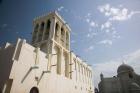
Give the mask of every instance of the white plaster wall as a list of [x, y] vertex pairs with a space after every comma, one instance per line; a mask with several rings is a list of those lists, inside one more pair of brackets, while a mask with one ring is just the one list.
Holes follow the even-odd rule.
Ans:
[[[21, 47], [21, 49], [18, 60], [13, 60], [14, 61], [12, 67], [11, 73], [9, 78], [12, 78], [13, 80], [11, 91], [10, 93], [29, 93], [30, 89], [35, 86], [39, 89], [39, 93], [89, 93], [88, 91], [90, 87], [90, 85], [82, 81], [84, 80], [81, 79], [84, 79], [82, 74], [77, 71], [77, 82], [76, 79], [76, 73], [74, 63], [72, 66], [72, 79], [65, 77], [65, 71], [64, 58], [62, 55], [62, 68], [61, 72], [63, 72], [59, 75], [56, 71], [56, 66], [51, 67], [51, 71], [52, 72], [43, 74], [42, 79], [41, 77], [40, 83], [38, 80], [39, 80], [41, 76], [43, 71], [47, 71], [48, 62], [48, 58], [47, 58], [45, 53], [40, 51], [38, 53], [38, 62], [34, 61], [36, 60], [36, 55], [35, 48], [25, 42], [23, 42], [21, 46], [17, 46], [17, 47]], [[27, 76], [24, 81], [22, 81], [24, 77], [27, 73], [31, 67], [35, 66], [35, 62], [37, 67], [38, 65], [38, 69], [33, 69]], [[57, 61], [56, 60], [56, 55], [52, 56], [51, 63], [51, 65], [55, 65]], [[73, 53], [71, 57], [71, 58], [76, 57]], [[81, 63], [83, 62], [79, 59], [77, 60]], [[57, 51], [53, 51], [54, 55], [55, 53]], [[39, 79], [37, 80], [35, 79], [35, 77]], [[15, 52], [20, 51], [18, 50], [14, 52], [17, 53]], [[11, 59], [12, 60], [12, 56]], [[72, 61], [71, 63], [73, 63]], [[78, 66], [77, 67], [78, 69]], [[93, 86], [92, 87], [93, 89]]]

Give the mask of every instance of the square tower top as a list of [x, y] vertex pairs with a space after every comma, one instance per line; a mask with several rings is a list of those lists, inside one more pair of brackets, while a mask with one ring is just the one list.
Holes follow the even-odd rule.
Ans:
[[[49, 13], [50, 14], [40, 16], [34, 19], [33, 22], [34, 30], [33, 28], [32, 40], [32, 44], [37, 47], [40, 47], [42, 49], [41, 47], [43, 47], [41, 46], [46, 47], [47, 45], [47, 44], [51, 43], [48, 41], [52, 41], [54, 40], [58, 43], [64, 47], [69, 50], [70, 48], [70, 33], [71, 29], [70, 28], [66, 22], [64, 20], [57, 12], [58, 11], [56, 11]], [[43, 48], [43, 50], [46, 50], [46, 48], [45, 49]]]

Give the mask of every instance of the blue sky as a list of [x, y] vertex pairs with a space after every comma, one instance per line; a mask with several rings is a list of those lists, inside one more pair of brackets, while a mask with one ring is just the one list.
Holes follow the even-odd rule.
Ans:
[[103, 72], [107, 76], [111, 76], [116, 74], [116, 70], [118, 66], [122, 63], [122, 60], [126, 60], [126, 62], [134, 67], [139, 74], [140, 70], [138, 66], [140, 64], [140, 60], [138, 60], [140, 55], [139, 51], [140, 49], [140, 42], [139, 44], [140, 36], [140, 0], [116, 0], [112, 2], [112, 0], [55, 0], [0, 0], [0, 46], [4, 45], [5, 42], [15, 43], [18, 37], [26, 39], [30, 42], [31, 38], [32, 26], [32, 22], [35, 17], [57, 10], [59, 13], [70, 26], [72, 30], [71, 33], [71, 49], [84, 60], [93, 65], [95, 76], [95, 85], [97, 85], [99, 73]]

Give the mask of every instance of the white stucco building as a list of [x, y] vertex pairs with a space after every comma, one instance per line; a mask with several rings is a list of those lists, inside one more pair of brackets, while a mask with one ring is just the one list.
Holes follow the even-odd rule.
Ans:
[[53, 12], [43, 16], [35, 18], [33, 22], [34, 27], [32, 35], [32, 44], [27, 43], [26, 40], [18, 39], [16, 44], [14, 45], [8, 43], [3, 47], [0, 48], [0, 93], [94, 93], [94, 88], [92, 82], [92, 70], [91, 66], [90, 66], [82, 60], [71, 51], [70, 50], [70, 28], [57, 12]]

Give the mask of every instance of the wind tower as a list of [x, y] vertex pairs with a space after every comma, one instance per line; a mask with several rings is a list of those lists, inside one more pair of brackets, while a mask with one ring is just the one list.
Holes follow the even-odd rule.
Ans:
[[[51, 59], [56, 59], [57, 59], [56, 62], [53, 60], [52, 63], [51, 62], [53, 68], [52, 69], [56, 67], [54, 66], [58, 67], [57, 69], [57, 73], [59, 74], [64, 73], [66, 77], [69, 77], [69, 70], [70, 52], [70, 28], [67, 24], [56, 11], [54, 12], [52, 12], [47, 15], [38, 17], [33, 21], [33, 26], [32, 41], [32, 45], [36, 47], [40, 48], [40, 50], [46, 53], [48, 57], [49, 53], [51, 55]], [[52, 57], [56, 57], [57, 58], [52, 58]], [[61, 63], [62, 62], [64, 63]], [[63, 68], [64, 67], [66, 68]]]

